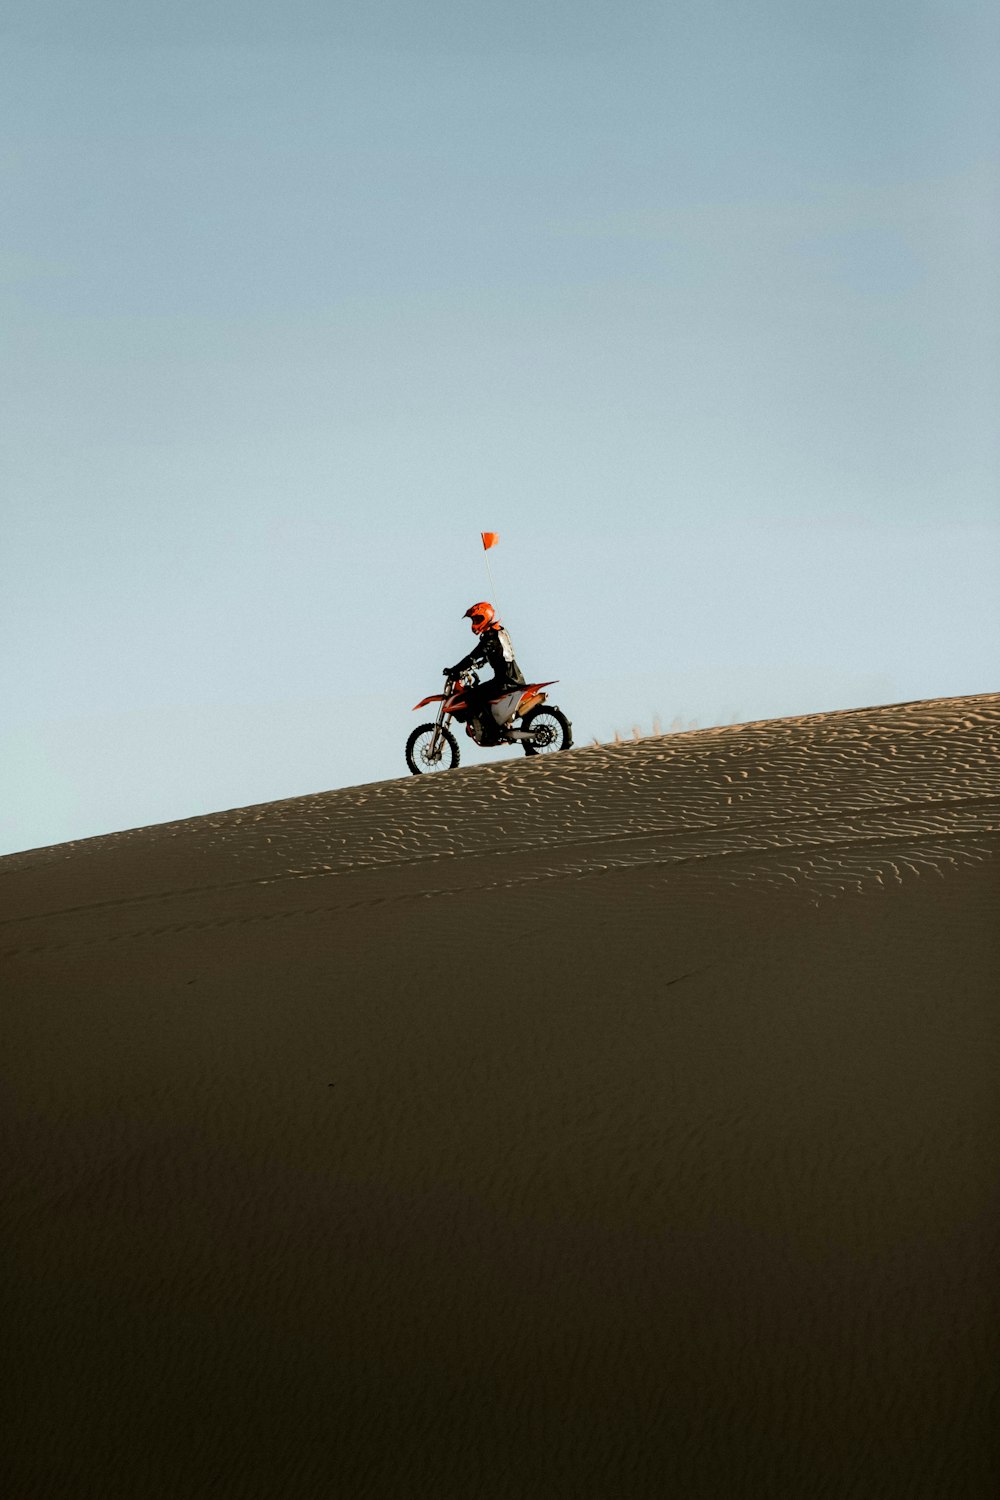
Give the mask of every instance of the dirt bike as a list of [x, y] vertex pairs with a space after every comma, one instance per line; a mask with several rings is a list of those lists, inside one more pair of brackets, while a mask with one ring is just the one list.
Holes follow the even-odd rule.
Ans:
[[447, 680], [444, 693], [428, 696], [414, 706], [414, 712], [432, 702], [440, 703], [436, 721], [418, 726], [409, 736], [406, 747], [406, 763], [412, 774], [419, 774], [458, 767], [460, 759], [459, 743], [448, 725], [452, 719], [465, 725], [467, 735], [478, 745], [521, 744], [526, 755], [545, 754], [572, 747], [572, 726], [560, 709], [548, 704], [545, 689], [554, 682], [524, 684], [501, 694], [489, 702], [494, 725], [484, 727], [478, 713], [468, 704], [468, 691], [479, 685], [478, 674], [470, 671]]

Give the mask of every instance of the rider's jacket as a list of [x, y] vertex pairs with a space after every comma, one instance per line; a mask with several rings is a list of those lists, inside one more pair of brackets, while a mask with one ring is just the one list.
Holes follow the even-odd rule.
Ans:
[[484, 632], [471, 652], [450, 670], [453, 676], [475, 667], [489, 666], [499, 684], [522, 685], [526, 682], [515, 659], [509, 635], [502, 625], [494, 623]]

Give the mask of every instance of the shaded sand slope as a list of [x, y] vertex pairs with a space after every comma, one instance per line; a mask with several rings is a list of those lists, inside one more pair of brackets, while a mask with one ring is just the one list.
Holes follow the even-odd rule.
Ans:
[[[998, 1475], [998, 897], [1000, 893], [1000, 695], [740, 726], [335, 792], [8, 857], [0, 862], [3, 1013], [5, 1480], [16, 1496], [992, 1496]], [[480, 942], [494, 955], [469, 971], [462, 950]]]

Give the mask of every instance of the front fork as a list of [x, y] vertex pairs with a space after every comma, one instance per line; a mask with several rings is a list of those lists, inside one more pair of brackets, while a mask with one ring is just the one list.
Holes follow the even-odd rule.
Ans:
[[431, 761], [435, 761], [438, 757], [441, 740], [441, 732], [445, 725], [446, 718], [451, 716], [446, 714], [445, 704], [452, 693], [452, 685], [449, 681], [447, 694], [442, 700], [434, 728], [434, 732], [428, 754]]

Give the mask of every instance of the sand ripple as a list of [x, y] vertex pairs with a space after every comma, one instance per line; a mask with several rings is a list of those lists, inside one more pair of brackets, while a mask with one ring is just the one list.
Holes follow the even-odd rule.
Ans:
[[[317, 794], [15, 855], [0, 861], [0, 952], [75, 940], [68, 930], [55, 937], [52, 920], [103, 911], [116, 914], [114, 936], [122, 936], [121, 911], [133, 908], [132, 931], [150, 933], [140, 908], [168, 897], [188, 904], [206, 890], [239, 893], [280, 883], [310, 882], [298, 908], [335, 907], [365, 899], [353, 882], [349, 899], [340, 878], [374, 870], [399, 878], [371, 900], [401, 899], [464, 887], [487, 889], [631, 869], [661, 874], [682, 869], [692, 883], [706, 876], [724, 884], [767, 883], [798, 891], [811, 902], [841, 891], [917, 879], [993, 858], [1000, 846], [1000, 695], [992, 694], [744, 725], [568, 752], [555, 758], [476, 766], [435, 778], [414, 778]], [[101, 928], [90, 925], [86, 941], [100, 940]]]

